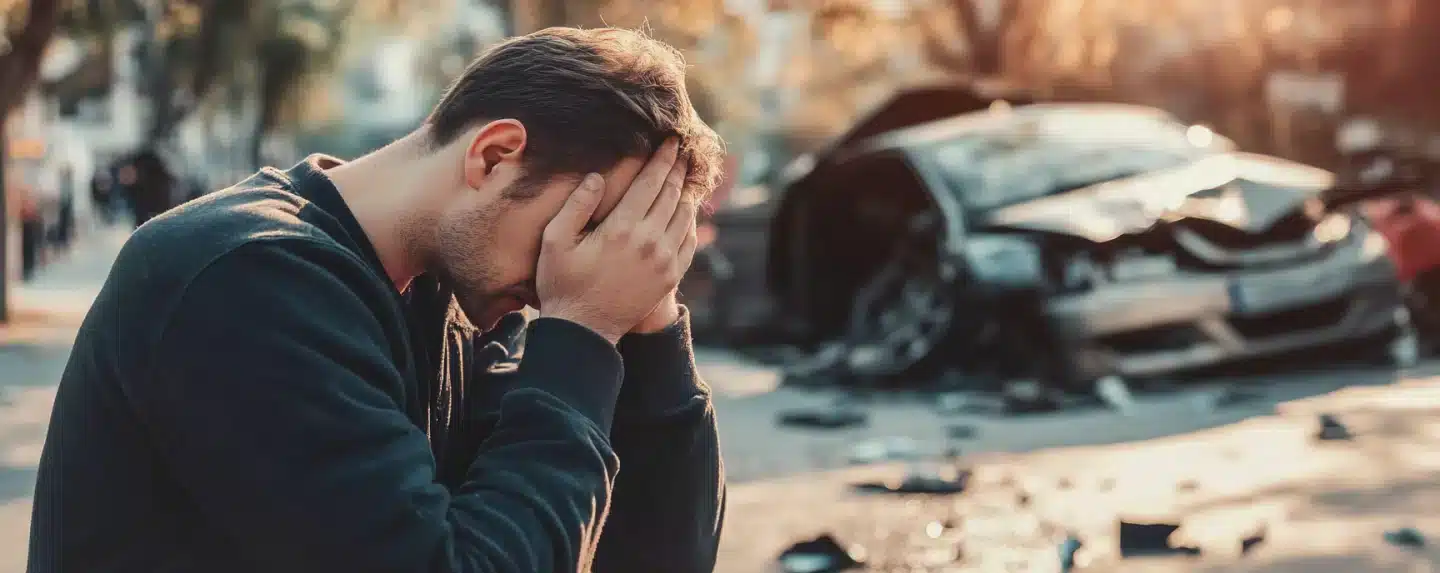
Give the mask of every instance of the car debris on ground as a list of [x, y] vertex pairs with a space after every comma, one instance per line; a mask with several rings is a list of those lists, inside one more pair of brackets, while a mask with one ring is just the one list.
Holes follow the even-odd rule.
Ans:
[[1200, 548], [1188, 546], [1176, 546], [1171, 543], [1171, 536], [1182, 527], [1178, 524], [1164, 523], [1140, 523], [1121, 520], [1118, 524], [1118, 547], [1121, 558], [1149, 556], [1182, 555], [1196, 556], [1201, 553]]
[[1426, 545], [1426, 540], [1424, 535], [1416, 529], [1408, 527], [1387, 531], [1384, 535], [1384, 539], [1389, 543], [1397, 546], [1415, 549], [1421, 548]]
[[831, 407], [827, 408], [796, 409], [781, 412], [777, 417], [777, 423], [782, 426], [794, 428], [810, 429], [833, 430], [862, 427], [868, 425], [869, 417], [865, 412], [846, 408]]
[[909, 495], [948, 495], [961, 493], [966, 490], [972, 475], [968, 470], [961, 470], [948, 477], [940, 472], [912, 471], [899, 480], [887, 482], [865, 482], [854, 484], [853, 488], [858, 492]]
[[917, 459], [919, 454], [919, 443], [912, 438], [901, 436], [868, 440], [857, 443], [850, 448], [849, 463], [860, 465], [877, 463], [889, 461], [912, 461]]
[[1320, 441], [1344, 441], [1353, 439], [1353, 435], [1345, 425], [1339, 421], [1337, 417], [1332, 414], [1320, 414], [1318, 417], [1318, 430], [1315, 437]]
[[863, 553], [852, 548], [845, 548], [831, 535], [825, 534], [813, 539], [796, 543], [782, 552], [778, 560], [784, 573], [835, 573], [861, 567], [865, 561]]

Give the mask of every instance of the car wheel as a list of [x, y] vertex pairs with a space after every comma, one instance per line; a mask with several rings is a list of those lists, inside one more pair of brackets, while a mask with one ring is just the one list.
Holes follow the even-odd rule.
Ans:
[[890, 288], [874, 285], [891, 293], [874, 300], [871, 305], [858, 304], [851, 325], [844, 364], [848, 372], [859, 377], [877, 380], [887, 385], [901, 381], [927, 377], [936, 372], [954, 313], [954, 302], [949, 286], [935, 273], [908, 274], [902, 273]]

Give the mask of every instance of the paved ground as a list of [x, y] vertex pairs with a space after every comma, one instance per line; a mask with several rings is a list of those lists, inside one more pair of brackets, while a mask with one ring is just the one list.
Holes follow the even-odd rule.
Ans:
[[34, 469], [38, 461], [55, 389], [77, 327], [86, 310], [98, 292], [108, 268], [125, 237], [124, 231], [107, 229], [85, 236], [72, 252], [41, 271], [32, 282], [12, 288], [12, 325], [0, 328], [0, 573], [21, 572], [26, 552], [31, 495], [34, 483]]
[[[719, 571], [726, 573], [770, 571], [775, 555], [794, 539], [828, 531], [864, 549], [878, 570], [961, 571], [1056, 571], [1054, 544], [1064, 530], [1082, 534], [1091, 571], [1433, 571], [1440, 551], [1406, 551], [1383, 543], [1382, 530], [1407, 525], [1440, 536], [1440, 401], [1439, 363], [1403, 375], [1373, 371], [1341, 370], [1250, 381], [1267, 389], [1263, 400], [1220, 409], [1206, 407], [1200, 390], [1144, 399], [1133, 417], [1093, 410], [1023, 420], [941, 416], [926, 403], [897, 401], [870, 405], [870, 427], [826, 434], [775, 429], [773, 418], [781, 408], [831, 403], [834, 395], [778, 388], [776, 373], [717, 351], [701, 352], [702, 369], [715, 387], [727, 466], [733, 485]], [[92, 236], [69, 260], [56, 264], [29, 286], [17, 290], [19, 326], [0, 331], [0, 573], [22, 571], [35, 467], [56, 382], [77, 323], [93, 296], [124, 234]], [[850, 444], [869, 438], [908, 436], [917, 439], [923, 452], [939, 453], [946, 424], [973, 424], [979, 435], [961, 443], [965, 464], [976, 471], [973, 490], [957, 497], [909, 500], [850, 494], [845, 486], [854, 480], [892, 478], [904, 470], [893, 466], [846, 467]], [[1200, 560], [1115, 561], [1104, 548], [1118, 516], [1163, 518], [1189, 516], [1181, 535], [1207, 552]], [[1359, 435], [1355, 441], [1317, 445], [1307, 439], [1318, 411], [1337, 412]], [[1236, 539], [1261, 521], [1271, 524], [1270, 540], [1244, 559], [1235, 556]], [[1034, 500], [1027, 508], [1017, 506], [1021, 489]], [[968, 555], [961, 563], [953, 560], [958, 547]]]

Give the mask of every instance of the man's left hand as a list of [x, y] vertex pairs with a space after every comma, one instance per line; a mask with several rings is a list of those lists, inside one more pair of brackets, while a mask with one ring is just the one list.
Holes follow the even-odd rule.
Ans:
[[655, 309], [630, 331], [641, 334], [658, 332], [669, 327], [679, 320], [680, 314], [676, 293], [673, 291], [664, 297]]

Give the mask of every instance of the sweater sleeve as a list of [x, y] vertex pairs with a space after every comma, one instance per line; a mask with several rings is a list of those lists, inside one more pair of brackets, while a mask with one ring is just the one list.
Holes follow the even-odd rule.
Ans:
[[612, 436], [623, 470], [615, 482], [613, 507], [597, 555], [595, 573], [707, 573], [714, 570], [725, 509], [725, 479], [711, 394], [695, 368], [687, 310], [675, 325], [656, 333], [627, 335], [619, 345], [626, 369]]
[[363, 264], [349, 253], [303, 239], [247, 245], [218, 259], [189, 284], [157, 347], [139, 403], [160, 458], [206, 519], [224, 529], [256, 569], [271, 571], [401, 571], [519, 573], [583, 571], [589, 564], [609, 503], [609, 493], [618, 465], [606, 438], [622, 373], [618, 353], [603, 339], [579, 325], [551, 319], [531, 332], [531, 351], [541, 359], [518, 374], [515, 388], [501, 400], [499, 425], [477, 454], [462, 486], [452, 493], [436, 481], [435, 462], [425, 435], [404, 413], [405, 331], [384, 329], [380, 288], [352, 286], [377, 284]]

